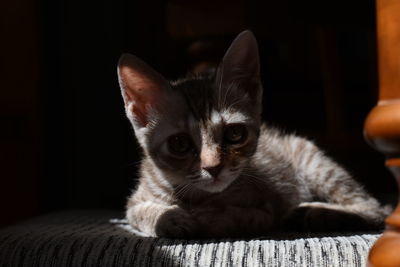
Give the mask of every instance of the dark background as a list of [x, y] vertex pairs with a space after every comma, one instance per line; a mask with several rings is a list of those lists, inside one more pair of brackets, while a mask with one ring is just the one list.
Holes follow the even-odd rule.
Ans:
[[101, 1], [55, 0], [15, 0], [0, 2], [1, 51], [0, 108], [0, 227], [29, 217], [47, 212], [73, 208], [102, 208], [123, 209], [127, 197], [133, 187], [140, 151], [128, 121], [125, 117], [116, 74], [116, 64], [121, 53], [129, 52], [140, 57], [169, 79], [175, 79], [190, 71], [194, 72], [216, 64], [237, 33], [245, 29], [252, 29], [259, 42], [264, 89], [264, 120], [284, 129], [308, 136], [348, 169], [373, 193], [381, 197], [396, 193], [396, 186], [390, 174], [383, 166], [384, 157], [369, 148], [362, 136], [363, 121], [376, 102], [377, 86], [375, 8], [373, 0], [353, 1], [336, 0], [318, 1], [210, 1], [147, 1], [105, 0]]

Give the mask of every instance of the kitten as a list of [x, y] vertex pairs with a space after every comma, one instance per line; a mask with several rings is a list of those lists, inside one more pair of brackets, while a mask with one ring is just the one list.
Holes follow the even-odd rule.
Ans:
[[170, 83], [139, 59], [134, 56], [126, 54], [121, 57], [118, 66], [118, 74], [127, 116], [133, 125], [136, 136], [144, 152], [138, 186], [128, 200], [126, 216], [132, 226], [147, 235], [176, 238], [227, 237], [245, 237], [265, 235], [285, 226], [290, 228], [314, 231], [346, 230], [380, 226], [388, 212], [372, 197], [340, 166], [328, 157], [309, 140], [290, 134], [284, 134], [260, 122], [262, 87], [259, 75], [259, 58], [256, 40], [251, 31], [243, 31], [234, 41], [226, 53], [215, 75], [189, 77]]

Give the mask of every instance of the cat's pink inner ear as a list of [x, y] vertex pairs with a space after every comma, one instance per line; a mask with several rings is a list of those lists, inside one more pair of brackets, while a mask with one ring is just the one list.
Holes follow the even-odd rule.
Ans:
[[149, 121], [150, 109], [157, 109], [162, 91], [167, 85], [167, 83], [164, 78], [145, 63], [133, 55], [125, 54], [120, 57], [118, 68], [118, 74], [123, 97], [126, 107], [131, 109], [135, 119], [141, 126], [145, 127]]

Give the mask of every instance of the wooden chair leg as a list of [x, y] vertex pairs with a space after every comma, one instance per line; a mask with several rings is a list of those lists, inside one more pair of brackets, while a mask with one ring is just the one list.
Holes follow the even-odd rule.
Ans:
[[[395, 176], [400, 189], [400, 134], [400, 102], [389, 107], [386, 105], [375, 107], [368, 117], [365, 126], [365, 133], [367, 138], [375, 148], [387, 155], [386, 165]], [[399, 203], [394, 211], [386, 220], [386, 229], [381, 237], [377, 241], [372, 248], [369, 254], [368, 263], [369, 267], [400, 267], [400, 198]], [[397, 133], [393, 130], [394, 126], [398, 128]]]
[[[400, 46], [400, 1], [396, 0], [377, 0], [378, 49], [379, 71], [379, 100], [378, 104], [371, 112], [368, 116], [365, 125], [365, 136], [372, 146], [388, 157], [387, 158], [386, 165], [392, 172], [396, 178], [400, 189]], [[370, 252], [368, 260], [368, 266], [373, 267], [400, 267], [400, 201], [395, 211], [386, 219], [386, 229], [380, 239], [375, 243]]]

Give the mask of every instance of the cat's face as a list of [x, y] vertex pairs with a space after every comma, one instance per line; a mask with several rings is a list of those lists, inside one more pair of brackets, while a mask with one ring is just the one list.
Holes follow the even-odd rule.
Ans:
[[[170, 105], [166, 106], [164, 111], [159, 115], [153, 125], [149, 127], [149, 131], [146, 140], [146, 146], [151, 157], [157, 166], [161, 169], [174, 184], [190, 183], [199, 188], [211, 192], [218, 192], [223, 190], [238, 176], [246, 162], [256, 149], [259, 130], [259, 119], [253, 101], [245, 95], [232, 92], [230, 96], [226, 96], [225, 105], [218, 105], [218, 89], [213, 86], [213, 82], [206, 78], [196, 81], [210, 88], [193, 88], [193, 81], [182, 81], [171, 88], [178, 93], [169, 97]], [[193, 106], [184, 99], [188, 98], [195, 100], [197, 104], [206, 101], [210, 104], [202, 108]], [[190, 93], [194, 90], [199, 91], [204, 90], [202, 95], [195, 96]], [[180, 96], [184, 88], [188, 88], [185, 92], [186, 96]], [[197, 116], [200, 112], [202, 117]]]
[[126, 54], [121, 58], [119, 66], [119, 76], [127, 113], [135, 129], [135, 133], [147, 156], [149, 156], [166, 179], [173, 185], [191, 185], [209, 192], [220, 192], [229, 186], [239, 175], [249, 159], [255, 151], [259, 135], [262, 87], [259, 78], [259, 69], [257, 45], [253, 35], [247, 31], [237, 37], [224, 57], [215, 76], [191, 77], [171, 83], [166, 82], [161, 76], [137, 58]]

